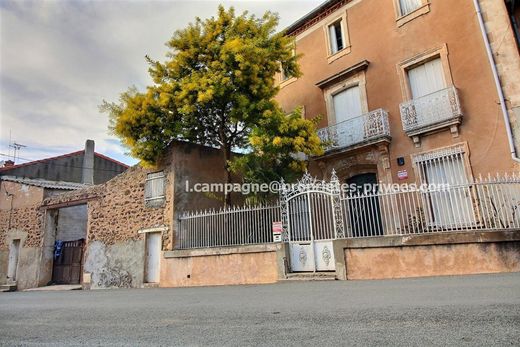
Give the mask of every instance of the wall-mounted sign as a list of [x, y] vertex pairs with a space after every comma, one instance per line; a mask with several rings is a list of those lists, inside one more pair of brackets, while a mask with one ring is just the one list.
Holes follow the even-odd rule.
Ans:
[[272, 225], [273, 238], [273, 242], [281, 242], [282, 240], [281, 233], [282, 235], [282, 222], [273, 222]]
[[399, 180], [404, 180], [408, 178], [408, 174], [407, 170], [400, 170], [397, 172], [397, 176]]

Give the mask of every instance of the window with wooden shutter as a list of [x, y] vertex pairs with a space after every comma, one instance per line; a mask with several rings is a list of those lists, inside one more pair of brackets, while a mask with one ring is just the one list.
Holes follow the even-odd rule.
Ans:
[[149, 207], [153, 207], [162, 206], [165, 200], [165, 176], [163, 171], [160, 172], [150, 173], [147, 176], [145, 184], [145, 205]]

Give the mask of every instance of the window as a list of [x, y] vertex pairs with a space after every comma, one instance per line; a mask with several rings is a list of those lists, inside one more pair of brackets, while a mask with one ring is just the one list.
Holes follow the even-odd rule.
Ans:
[[415, 99], [425, 96], [446, 88], [446, 83], [444, 77], [444, 73], [442, 63], [440, 58], [436, 58], [408, 70], [408, 79], [412, 98]]
[[345, 48], [344, 41], [343, 36], [344, 38], [342, 27], [341, 20], [339, 20], [328, 26], [329, 33], [329, 37], [330, 49], [331, 54], [334, 54], [344, 49]]
[[410, 13], [422, 6], [422, 0], [397, 0], [399, 1], [400, 15], [404, 16]]
[[336, 121], [336, 124], [344, 121], [358, 117], [362, 114], [360, 89], [358, 85], [356, 85], [341, 91], [333, 95], [333, 104]]
[[336, 127], [336, 131], [338, 136], [337, 143], [339, 147], [346, 147], [363, 141], [364, 132], [362, 131], [363, 127], [362, 111], [360, 87], [356, 84], [333, 95], [332, 100], [336, 122], [339, 126]]
[[152, 173], [148, 174], [146, 179], [145, 186], [145, 204], [149, 207], [153, 207], [162, 206], [165, 200], [165, 177], [164, 172], [160, 172]]
[[[288, 84], [296, 80], [296, 77], [292, 75], [288, 68], [282, 64], [280, 64], [280, 81], [281, 87], [283, 87]], [[295, 48], [296, 43], [294, 42], [293, 41], [292, 46], [291, 53], [293, 57], [296, 55], [296, 46]]]
[[423, 193], [428, 209], [424, 212], [430, 226], [433, 227], [454, 227], [474, 223], [475, 220], [470, 188], [468, 185], [468, 174], [466, 168], [466, 150], [465, 146], [460, 144], [435, 151], [419, 154], [414, 156], [414, 160], [418, 173], [420, 183], [425, 183], [431, 185]]

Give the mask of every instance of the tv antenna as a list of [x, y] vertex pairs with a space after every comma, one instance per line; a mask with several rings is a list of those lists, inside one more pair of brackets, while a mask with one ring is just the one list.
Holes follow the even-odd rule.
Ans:
[[26, 148], [27, 146], [22, 144], [16, 143], [18, 142], [13, 142], [13, 143], [9, 145], [9, 147], [14, 149], [13, 160], [14, 163], [16, 163], [17, 158], [17, 154], [19, 154], [19, 152], [22, 148]]

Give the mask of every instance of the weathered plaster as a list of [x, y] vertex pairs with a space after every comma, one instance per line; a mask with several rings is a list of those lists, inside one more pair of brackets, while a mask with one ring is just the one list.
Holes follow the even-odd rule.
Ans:
[[275, 245], [262, 245], [222, 248], [211, 250], [178, 251], [168, 252], [161, 260], [161, 276], [160, 287], [168, 287], [223, 285], [252, 284], [273, 283], [283, 277], [283, 265], [280, 260], [284, 247], [280, 244]]
[[93, 241], [89, 243], [84, 266], [84, 272], [91, 273], [91, 279], [90, 288], [92, 289], [116, 287], [121, 288], [139, 287], [143, 284], [144, 262], [144, 242], [141, 240], [132, 241], [132, 240], [111, 245], [107, 245], [100, 241]]

